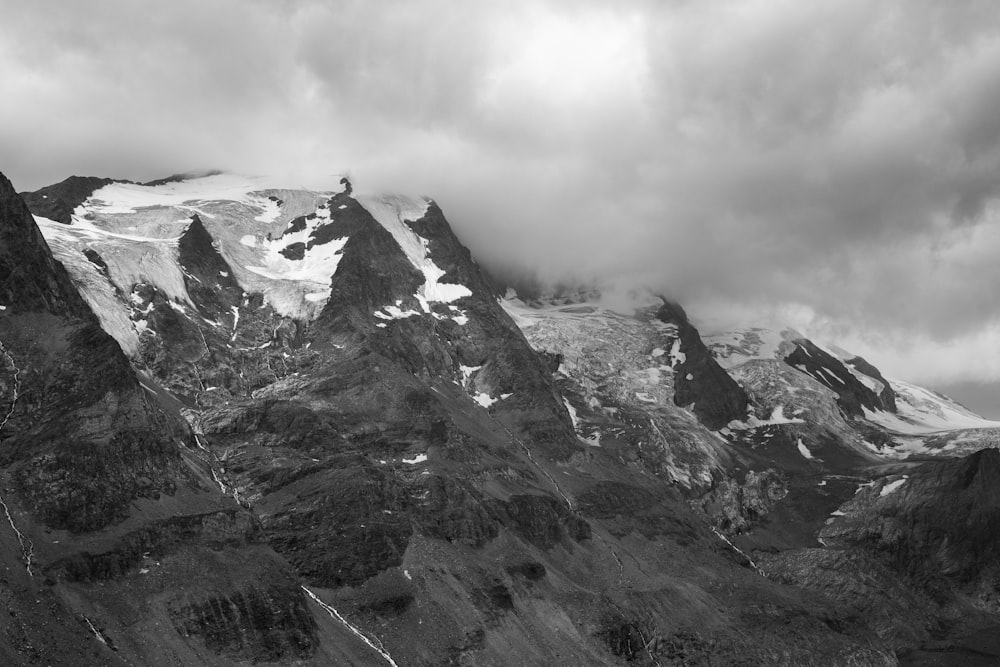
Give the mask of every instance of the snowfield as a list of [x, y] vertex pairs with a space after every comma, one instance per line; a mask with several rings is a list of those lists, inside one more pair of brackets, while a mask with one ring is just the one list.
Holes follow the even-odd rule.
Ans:
[[[122, 304], [117, 294], [129, 295], [135, 283], [148, 283], [163, 291], [174, 303], [191, 306], [178, 260], [178, 241], [196, 214], [215, 241], [216, 248], [233, 269], [233, 277], [246, 293], [262, 293], [267, 303], [283, 316], [309, 320], [318, 315], [329, 298], [331, 283], [348, 240], [347, 236], [304, 248], [299, 258], [291, 258], [280, 252], [296, 242], [308, 246], [315, 229], [330, 223], [331, 215], [325, 204], [341, 189], [336, 176], [313, 188], [290, 188], [276, 179], [223, 173], [152, 186], [117, 182], [98, 189], [73, 212], [71, 224], [65, 225], [38, 217], [37, 223], [57, 258], [66, 266], [106, 328], [130, 355], [136, 352], [144, 321], [131, 322], [128, 304]], [[421, 219], [428, 207], [427, 200], [402, 196], [358, 195], [357, 200], [390, 233], [426, 280], [415, 296], [426, 314], [434, 303], [449, 303], [472, 294], [467, 287], [441, 281], [444, 271], [431, 260], [427, 240], [416, 234], [404, 221]], [[394, 319], [418, 313], [400, 310], [398, 303], [374, 314], [381, 319]], [[107, 278], [83, 253], [87, 248], [97, 253], [107, 265]], [[469, 317], [453, 305], [447, 315], [433, 314], [465, 325]], [[291, 220], [305, 215], [305, 228], [283, 236]]]

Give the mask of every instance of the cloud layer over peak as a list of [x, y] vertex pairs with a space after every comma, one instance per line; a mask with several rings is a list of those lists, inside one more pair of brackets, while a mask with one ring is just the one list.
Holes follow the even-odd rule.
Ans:
[[33, 189], [75, 173], [147, 179], [197, 166], [249, 172], [350, 173], [360, 189], [417, 191], [437, 198], [462, 237], [487, 264], [531, 269], [552, 277], [636, 276], [687, 301], [691, 314], [770, 313], [805, 331], [844, 337], [877, 361], [883, 353], [890, 372], [923, 381], [1000, 380], [1000, 301], [992, 294], [1000, 279], [1000, 189], [1000, 22], [993, 2], [904, 0], [809, 3], [780, 0], [679, 2], [460, 2], [445, 0], [362, 2], [184, 1], [153, 6], [121, 0], [38, 4], [0, 0], [0, 58], [5, 64], [5, 104], [0, 105], [0, 166], [21, 189]]

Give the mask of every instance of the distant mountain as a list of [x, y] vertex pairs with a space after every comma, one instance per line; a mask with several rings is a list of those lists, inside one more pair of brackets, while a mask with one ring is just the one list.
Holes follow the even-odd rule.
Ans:
[[[1, 627], [61, 627], [55, 645], [70, 651], [64, 664], [545, 664], [896, 664], [922, 649], [962, 657], [967, 636], [1000, 627], [991, 585], [996, 544], [989, 454], [957, 458], [972, 432], [981, 446], [994, 426], [940, 396], [884, 376], [872, 363], [792, 333], [753, 329], [703, 336], [680, 306], [648, 294], [504, 292], [480, 268], [431, 199], [357, 192], [346, 179], [333, 178], [306, 186], [207, 172], [140, 184], [99, 181], [29, 193], [33, 221], [11, 189], [0, 230], [19, 240], [0, 264], [0, 336], [10, 354], [2, 379], [10, 423], [0, 428], [11, 528], [31, 537], [31, 566], [53, 582], [42, 589], [25, 571], [26, 551], [1, 547], [0, 558], [24, 591], [19, 613], [44, 589], [56, 606]], [[59, 661], [36, 634], [4, 655], [10, 664]], [[78, 438], [41, 446], [28, 433], [66, 433], [98, 423], [110, 444]], [[50, 510], [67, 478], [75, 498], [112, 494], [96, 513], [70, 501]], [[74, 326], [91, 331], [83, 348], [65, 343]], [[950, 530], [975, 506], [973, 535]]]

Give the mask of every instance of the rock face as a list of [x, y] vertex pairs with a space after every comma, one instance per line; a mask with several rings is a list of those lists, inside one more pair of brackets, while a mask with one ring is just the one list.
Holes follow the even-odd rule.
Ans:
[[889, 567], [917, 583], [931, 596], [940, 597], [955, 589], [962, 590], [977, 607], [994, 612], [1000, 611], [1000, 595], [994, 586], [1000, 579], [1000, 544], [996, 537], [1000, 522], [1000, 451], [985, 449], [964, 458], [920, 466], [903, 475], [887, 477], [861, 492], [844, 510], [848, 514], [823, 529], [822, 535], [828, 542], [851, 545], [865, 550]]
[[[879, 369], [860, 356], [855, 356], [843, 362], [864, 375], [874, 380], [878, 383], [873, 390], [877, 393], [880, 403], [875, 404], [885, 410], [891, 412], [897, 412], [896, 399], [896, 395], [891, 385], [887, 379], [883, 377]], [[879, 383], [881, 386], [880, 391], [878, 387]]]
[[748, 402], [745, 392], [719, 365], [702, 340], [696, 328], [690, 323], [684, 310], [677, 304], [665, 302], [656, 316], [663, 322], [676, 325], [679, 335], [679, 361], [675, 366], [675, 388], [674, 401], [679, 406], [693, 405], [692, 410], [709, 429], [718, 429], [735, 420], [746, 418]]
[[[159, 635], [138, 630], [127, 635], [123, 623], [139, 624], [163, 609], [163, 600], [127, 582], [156, 566], [159, 580], [176, 592], [213, 590], [224, 596], [251, 584], [234, 572], [228, 585], [214, 582], [212, 573], [198, 568], [181, 576], [170, 573], [175, 564], [204, 549], [224, 567], [241, 552], [258, 552], [262, 571], [275, 578], [268, 597], [257, 596], [244, 614], [201, 617], [200, 633], [231, 635], [249, 622], [245, 614], [260, 618], [298, 604], [299, 612], [260, 635], [245, 637], [238, 651], [207, 642], [208, 651], [279, 658], [308, 656], [316, 638], [313, 620], [302, 614], [305, 599], [286, 567], [262, 542], [257, 520], [212, 485], [208, 462], [190, 452], [196, 441], [179, 415], [157, 399], [154, 387], [142, 385], [117, 343], [102, 328], [61, 264], [56, 262], [23, 201], [0, 174], [0, 298], [5, 306], [0, 315], [0, 374], [4, 411], [0, 426], [3, 502], [7, 520], [4, 541], [19, 548], [0, 553], [8, 574], [2, 585], [9, 586], [8, 616], [0, 632], [22, 634], [6, 657], [7, 664], [43, 662], [70, 664], [144, 663], [162, 664], [185, 659], [194, 650], [179, 636]], [[120, 617], [103, 606], [108, 589], [125, 588], [131, 604], [147, 610]], [[45, 619], [24, 607], [38, 595], [49, 602]]]
[[98, 189], [116, 181], [106, 178], [72, 176], [59, 183], [48, 186], [34, 192], [21, 193], [22, 198], [34, 214], [65, 224], [70, 224], [73, 211]]
[[199, 309], [208, 317], [215, 320], [222, 316], [234, 317], [233, 312], [241, 303], [244, 293], [234, 277], [233, 270], [214, 245], [214, 241], [197, 214], [192, 217], [190, 224], [181, 235], [178, 242], [178, 262], [184, 273], [185, 286], [193, 301], [199, 305]]
[[45, 311], [57, 315], [64, 315], [97, 322], [74, 287], [66, 271], [54, 258], [24, 202], [15, 192], [9, 180], [0, 175], [0, 214], [4, 223], [0, 230], [0, 298], [5, 308], [4, 314], [9, 316], [19, 312]]
[[[862, 485], [828, 520], [818, 535], [823, 549], [801, 549], [762, 555], [760, 563], [777, 580], [812, 590], [853, 610], [902, 655], [935, 655], [936, 664], [964, 664], [974, 653], [987, 665], [1000, 658], [999, 648], [976, 637], [995, 636], [997, 613], [1000, 609], [997, 529], [1000, 517], [996, 483], [1000, 468], [1000, 453], [990, 448], [964, 458], [924, 464]], [[913, 646], [927, 646], [928, 653], [913, 650]]]
[[798, 339], [794, 351], [784, 357], [786, 363], [808, 374], [837, 393], [839, 404], [848, 417], [863, 417], [862, 408], [895, 412], [895, 397], [890, 386], [877, 370], [858, 356], [848, 362], [853, 368], [879, 382], [883, 386], [878, 394], [860, 380], [840, 361], [807, 339]]
[[[948, 516], [912, 503], [899, 525], [885, 503], [906, 485], [835, 523], [823, 523], [882, 462], [854, 417], [862, 406], [890, 406], [884, 378], [861, 359], [827, 361], [804, 343], [780, 347], [781, 355], [724, 370], [678, 305], [656, 301], [625, 309], [567, 298], [556, 301], [506, 299], [459, 241], [434, 201], [358, 193], [346, 179], [335, 190], [288, 190], [214, 174], [135, 185], [106, 184], [80, 201], [88, 225], [39, 223], [52, 242], [47, 246], [21, 204], [3, 199], [0, 254], [0, 338], [9, 354], [0, 360], [3, 497], [13, 514], [0, 556], [25, 594], [0, 586], [18, 615], [1, 621], [0, 659], [58, 663], [40, 647], [40, 628], [50, 628], [72, 664], [465, 664], [896, 664], [895, 652], [914, 648], [942, 629], [957, 595], [983, 595], [979, 621], [991, 614], [987, 578], [992, 510], [973, 511], [992, 479], [981, 461], [974, 473], [905, 471], [944, 506], [966, 476], [977, 538], [960, 543], [977, 557], [964, 562], [949, 551]], [[927, 561], [926, 569], [900, 569], [895, 553]], [[859, 504], [894, 482], [888, 480], [856, 495]], [[934, 568], [956, 572], [928, 586]], [[42, 613], [34, 601], [44, 594], [53, 606]], [[884, 596], [874, 612], [865, 611], [873, 595]], [[31, 262], [30, 281], [15, 261]], [[928, 611], [905, 610], [931, 599]]]

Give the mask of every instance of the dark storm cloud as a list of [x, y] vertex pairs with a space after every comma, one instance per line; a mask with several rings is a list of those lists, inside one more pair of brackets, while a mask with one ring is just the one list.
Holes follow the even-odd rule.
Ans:
[[359, 188], [413, 190], [435, 196], [469, 245], [488, 263], [531, 269], [555, 278], [630, 275], [707, 308], [775, 312], [801, 326], [854, 337], [860, 347], [893, 346], [905, 358], [935, 356], [940, 373], [1000, 377], [999, 364], [964, 364], [961, 351], [999, 328], [1000, 304], [992, 293], [1000, 277], [996, 204], [1000, 159], [1000, 24], [993, 2], [868, 1], [620, 2], [358, 2], [104, 2], [24, 3], [0, 0], [4, 95], [0, 108], [0, 166], [22, 188], [34, 188], [75, 172], [147, 179], [187, 168], [219, 167], [258, 172], [350, 171]]

